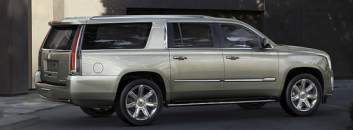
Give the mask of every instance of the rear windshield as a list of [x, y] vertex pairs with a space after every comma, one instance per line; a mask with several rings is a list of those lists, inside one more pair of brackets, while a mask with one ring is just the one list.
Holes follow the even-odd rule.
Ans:
[[77, 27], [78, 26], [68, 26], [64, 27], [60, 26], [60, 27], [53, 26], [50, 31], [45, 43], [43, 47], [43, 48], [48, 49], [66, 50], [71, 50], [71, 47], [72, 41], [74, 37]]
[[87, 25], [86, 28], [82, 49], [86, 50], [97, 49], [140, 49], [145, 48], [150, 32], [152, 24], [153, 23], [118, 23], [116, 24], [111, 24], [91, 25]]

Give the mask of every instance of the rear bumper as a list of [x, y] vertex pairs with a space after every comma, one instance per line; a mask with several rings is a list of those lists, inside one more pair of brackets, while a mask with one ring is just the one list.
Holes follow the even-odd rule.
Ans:
[[60, 102], [71, 103], [70, 93], [66, 86], [58, 86], [45, 83], [36, 83], [35, 85], [39, 92], [40, 96], [48, 100], [53, 101]]
[[38, 89], [40, 95], [47, 100], [60, 102], [69, 103], [80, 106], [90, 107], [109, 106], [114, 104], [115, 97], [119, 79], [118, 76], [69, 76], [67, 82], [67, 86], [61, 86], [44, 83], [37, 79], [36, 78], [37, 83], [35, 84]]

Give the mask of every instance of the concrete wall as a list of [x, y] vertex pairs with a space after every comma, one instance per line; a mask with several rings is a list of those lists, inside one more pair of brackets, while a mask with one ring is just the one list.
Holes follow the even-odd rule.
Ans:
[[105, 13], [105, 8], [102, 3], [101, 0], [65, 0], [64, 5], [64, 16], [67, 17], [87, 16], [99, 16]]
[[[51, 0], [32, 0], [32, 6], [33, 4], [32, 13], [32, 74], [33, 76], [38, 67], [38, 57], [39, 49], [42, 43], [42, 42], [46, 35], [49, 29], [49, 27], [48, 22], [52, 20], [53, 20], [53, 1]], [[34, 78], [32, 78], [32, 83], [35, 83], [34, 82]], [[33, 86], [35, 84], [31, 85]]]

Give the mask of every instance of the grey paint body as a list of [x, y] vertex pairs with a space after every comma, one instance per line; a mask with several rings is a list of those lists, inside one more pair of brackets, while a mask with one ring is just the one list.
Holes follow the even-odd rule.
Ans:
[[[57, 75], [53, 74], [52, 81], [65, 84], [62, 86], [56, 86], [41, 82], [41, 78], [49, 78], [44, 74], [51, 73], [46, 71], [44, 65], [41, 66], [41, 72], [37, 73], [37, 86], [42, 96], [53, 100], [66, 101], [81, 106], [95, 107], [104, 106], [112, 106], [116, 97], [119, 85], [121, 78], [125, 75], [132, 72], [151, 72], [159, 74], [163, 79], [165, 86], [166, 95], [165, 100], [167, 104], [176, 103], [179, 101], [191, 101], [203, 99], [234, 99], [254, 97], [264, 97], [269, 98], [280, 97], [285, 84], [286, 76], [290, 70], [303, 67], [316, 69], [321, 72], [323, 79], [324, 95], [331, 95], [333, 90], [333, 76], [331, 68], [330, 58], [327, 53], [318, 50], [300, 47], [288, 46], [281, 46], [277, 45], [260, 32], [248, 25], [240, 21], [232, 19], [225, 19], [201, 16], [122, 16], [118, 17], [101, 17], [68, 19], [58, 22], [52, 22], [53, 25], [68, 24], [79, 24], [77, 25], [112, 23], [149, 22], [153, 23], [149, 39], [145, 49], [81, 50], [81, 61], [82, 75], [70, 75], [67, 68], [63, 68]], [[166, 22], [194, 22], [227, 23], [239, 24], [249, 28], [260, 36], [267, 39], [267, 44], [271, 44], [271, 48], [261, 49], [243, 48], [239, 49], [211, 48], [168, 49], [167, 44], [167, 29]], [[57, 52], [57, 50], [50, 50], [42, 49], [41, 60], [44, 64], [48, 55], [56, 56], [66, 64], [70, 61], [70, 51], [64, 52]], [[229, 56], [238, 56], [239, 60], [230, 60], [226, 58]], [[184, 56], [188, 58], [184, 60], [177, 60], [173, 57]]]

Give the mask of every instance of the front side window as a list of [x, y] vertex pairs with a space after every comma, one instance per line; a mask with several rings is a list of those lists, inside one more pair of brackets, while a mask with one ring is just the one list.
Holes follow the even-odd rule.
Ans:
[[211, 29], [210, 24], [206, 23], [172, 23], [171, 25], [173, 29], [172, 36], [172, 38], [169, 43], [169, 48], [210, 48], [214, 47], [214, 43], [212, 37], [212, 33]]
[[44, 44], [43, 48], [45, 49], [49, 49], [66, 50], [71, 50], [71, 47], [73, 39], [74, 38], [77, 27], [78, 26], [53, 26], [49, 32], [48, 36]]
[[240, 25], [228, 24], [224, 24], [220, 26], [223, 33], [224, 48], [259, 48], [260, 46], [261, 37], [260, 37], [256, 34], [250, 30]]
[[84, 35], [84, 39], [82, 47], [83, 50], [100, 49], [141, 49], [145, 48], [150, 32], [152, 24], [153, 23], [119, 23], [115, 24], [108, 24], [92, 25], [88, 25], [86, 26], [86, 30]]

